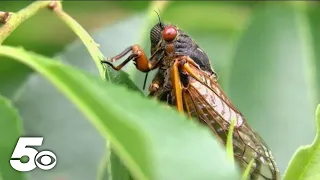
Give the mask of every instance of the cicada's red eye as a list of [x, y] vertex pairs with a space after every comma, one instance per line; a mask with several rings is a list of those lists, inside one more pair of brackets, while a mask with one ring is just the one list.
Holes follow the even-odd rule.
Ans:
[[167, 26], [162, 32], [162, 37], [163, 35], [164, 40], [168, 42], [174, 40], [177, 35], [177, 31], [175, 27], [171, 26]]

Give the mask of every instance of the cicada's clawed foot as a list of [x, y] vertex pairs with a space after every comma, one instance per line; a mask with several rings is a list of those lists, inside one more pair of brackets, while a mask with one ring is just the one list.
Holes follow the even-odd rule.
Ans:
[[106, 64], [116, 70], [115, 68], [117, 68], [108, 60], [101, 60], [100, 63], [102, 64]]
[[159, 88], [159, 84], [157, 83], [153, 83], [151, 84], [150, 84], [149, 88], [149, 92], [152, 93], [157, 92]]

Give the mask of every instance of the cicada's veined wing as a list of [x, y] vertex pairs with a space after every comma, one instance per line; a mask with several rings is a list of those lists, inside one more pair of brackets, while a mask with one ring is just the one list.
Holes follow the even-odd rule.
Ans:
[[275, 162], [271, 153], [262, 139], [249, 127], [241, 113], [234, 107], [217, 82], [206, 73], [193, 66], [194, 72], [200, 77], [204, 84], [189, 76], [189, 80], [188, 87], [185, 88], [183, 92], [183, 100], [184, 108], [188, 115], [196, 119], [210, 127], [210, 128], [216, 136], [218, 140], [225, 144], [226, 143], [229, 126], [233, 118], [237, 121], [234, 128], [233, 141], [234, 154], [237, 161], [242, 168], [245, 169], [250, 161], [254, 158], [254, 163], [251, 170], [251, 180], [277, 180], [279, 175]]

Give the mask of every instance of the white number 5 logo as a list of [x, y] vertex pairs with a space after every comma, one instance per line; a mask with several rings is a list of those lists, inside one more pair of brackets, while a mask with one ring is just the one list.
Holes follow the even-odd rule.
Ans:
[[[53, 168], [56, 164], [57, 159], [54, 153], [50, 151], [43, 151], [39, 152], [35, 149], [29, 146], [41, 146], [43, 141], [43, 137], [20, 137], [18, 141], [11, 157], [10, 163], [13, 168], [18, 171], [27, 172], [32, 170], [38, 167], [44, 170], [48, 170]], [[29, 158], [28, 162], [24, 163], [23, 164], [20, 160], [23, 156], [27, 156]]]

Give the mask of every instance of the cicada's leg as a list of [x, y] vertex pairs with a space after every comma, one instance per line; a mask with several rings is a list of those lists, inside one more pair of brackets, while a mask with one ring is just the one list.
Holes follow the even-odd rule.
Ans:
[[157, 92], [160, 87], [160, 82], [158, 81], [152, 81], [152, 82], [149, 87], [149, 93], [151, 94], [155, 94], [153, 93]]
[[134, 54], [133, 54], [131, 55], [127, 58], [127, 59], [117, 66], [114, 66], [111, 62], [104, 60], [103, 60], [100, 62], [108, 65], [112, 68], [117, 71], [121, 70], [126, 64], [132, 60], [133, 60], [138, 57]]
[[190, 64], [194, 65], [194, 61], [193, 61], [187, 57], [184, 57], [180, 59], [180, 64], [182, 71], [186, 72], [187, 73], [192, 77], [205, 86], [210, 89], [212, 88], [210, 87], [202, 80], [201, 79], [193, 70], [190, 66]]
[[149, 89], [148, 89], [150, 94], [154, 94], [158, 91], [161, 86], [162, 88], [163, 82], [164, 84], [164, 79], [165, 79], [162, 72], [158, 71], [157, 72], [154, 77], [150, 85], [149, 84]]
[[[143, 72], [148, 72], [154, 68], [157, 64], [157, 61], [151, 62], [150, 63], [142, 48], [138, 45], [134, 45], [127, 48], [122, 52], [114, 57], [113, 57], [108, 60], [102, 60], [101, 63], [103, 63], [107, 64], [115, 70], [119, 71], [120, 70], [129, 62], [132, 60], [135, 64], [138, 70], [142, 71]], [[120, 64], [118, 66], [114, 66], [111, 62], [114, 62], [120, 59], [130, 52], [132, 53], [131, 55]]]
[[186, 72], [192, 77], [196, 79], [197, 81], [202, 82], [203, 82], [198, 76], [195, 72], [194, 74], [194, 72], [188, 63], [184, 63], [182, 66], [182, 69]]
[[172, 68], [171, 79], [174, 93], [175, 97], [177, 110], [180, 112], [183, 112], [184, 109], [183, 108], [182, 91], [182, 86], [179, 71], [180, 62], [179, 61], [175, 61]]
[[[179, 112], [183, 112], [184, 110], [183, 105], [182, 90], [183, 88], [181, 82], [179, 69], [187, 73], [196, 79], [201, 82], [200, 78], [194, 73], [188, 63], [188, 57], [184, 56], [177, 58], [172, 68], [171, 78], [174, 93], [176, 101], [176, 105]], [[189, 62], [193, 65], [197, 67], [199, 66], [196, 64], [190, 59], [193, 62]]]
[[[200, 68], [190, 57], [186, 56], [185, 55], [183, 59], [188, 63], [200, 69]], [[218, 77], [217, 73], [213, 71], [211, 75], [212, 76], [214, 81], [217, 82], [218, 81]], [[192, 68], [187, 68], [190, 69]], [[198, 78], [197, 80], [199, 80]]]

